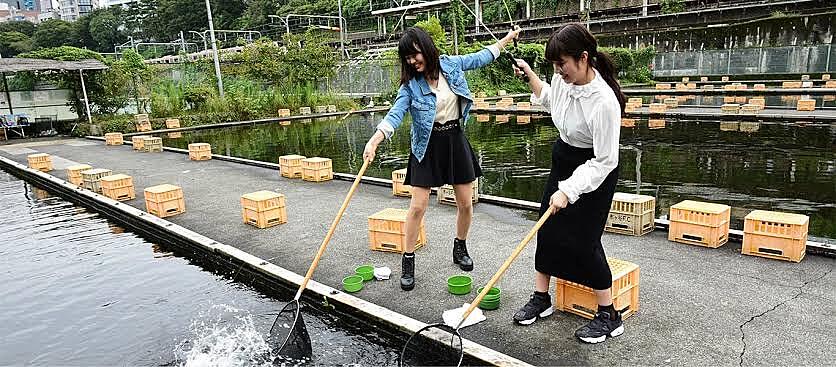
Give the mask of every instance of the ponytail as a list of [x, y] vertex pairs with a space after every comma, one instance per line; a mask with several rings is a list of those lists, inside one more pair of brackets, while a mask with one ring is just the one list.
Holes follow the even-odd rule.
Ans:
[[617, 71], [611, 58], [606, 52], [598, 51], [596, 50], [589, 58], [591, 66], [595, 68], [613, 91], [619, 103], [622, 113], [624, 111], [626, 103], [626, 98], [616, 78]]

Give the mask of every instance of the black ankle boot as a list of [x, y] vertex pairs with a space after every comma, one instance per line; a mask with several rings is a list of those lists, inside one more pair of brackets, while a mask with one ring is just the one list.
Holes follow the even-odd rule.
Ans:
[[413, 289], [415, 284], [414, 272], [415, 266], [415, 257], [414, 253], [408, 257], [405, 253], [402, 258], [402, 274], [400, 280], [401, 288], [406, 291], [409, 291]]
[[466, 246], [466, 241], [456, 238], [454, 239], [453, 254], [453, 262], [459, 265], [462, 270], [467, 271], [473, 271], [473, 262], [471, 258], [468, 254]]

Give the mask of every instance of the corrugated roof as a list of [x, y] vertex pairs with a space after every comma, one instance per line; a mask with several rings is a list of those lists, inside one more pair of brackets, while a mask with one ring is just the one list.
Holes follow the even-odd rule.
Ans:
[[97, 60], [93, 59], [74, 61], [61, 61], [45, 59], [11, 58], [2, 58], [0, 61], [0, 71], [5, 73], [27, 71], [60, 70], [100, 70], [109, 68], [105, 64]]

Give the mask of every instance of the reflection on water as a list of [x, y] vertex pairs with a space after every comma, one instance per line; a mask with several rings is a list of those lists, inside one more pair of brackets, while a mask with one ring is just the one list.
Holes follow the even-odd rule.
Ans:
[[[669, 207], [680, 200], [691, 199], [724, 203], [732, 206], [733, 226], [742, 229], [742, 218], [751, 208], [805, 213], [811, 217], [810, 231], [812, 235], [836, 238], [836, 126], [798, 123], [782, 124], [747, 122], [720, 122], [636, 119], [633, 127], [622, 127], [620, 191], [648, 194], [657, 197], [657, 216], [666, 215]], [[195, 131], [183, 134], [183, 139], [166, 139], [166, 145], [185, 149], [190, 142], [210, 142], [214, 153], [277, 163], [279, 155], [297, 154], [332, 158], [335, 172], [356, 172], [360, 167], [364, 145], [383, 115], [379, 114], [353, 116], [340, 123], [324, 120], [305, 123], [294, 122], [288, 126], [272, 124]], [[491, 116], [487, 118], [474, 116], [465, 130], [483, 167], [484, 176], [479, 189], [484, 193], [539, 202], [550, 164], [551, 146], [558, 136], [557, 131], [547, 118], [533, 117], [530, 123], [519, 124], [513, 115], [505, 124], [505, 117]], [[376, 160], [366, 173], [371, 176], [391, 179], [391, 171], [405, 167], [409, 151], [409, 128], [407, 123], [396, 132], [391, 143], [382, 143]]]
[[[153, 244], [93, 213], [0, 171], [0, 257], [2, 261], [0, 268], [0, 336], [0, 365], [145, 366], [239, 366], [272, 365], [265, 339], [278, 311], [284, 303], [257, 293], [249, 287], [203, 269], [174, 254], [164, 245]], [[403, 341], [325, 314], [303, 312], [314, 350], [313, 365], [395, 365]], [[282, 299], [290, 299], [293, 295], [288, 291]]]

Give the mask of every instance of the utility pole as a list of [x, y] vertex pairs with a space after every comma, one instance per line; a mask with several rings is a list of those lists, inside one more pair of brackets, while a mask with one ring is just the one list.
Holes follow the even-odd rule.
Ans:
[[224, 92], [222, 78], [219, 64], [219, 60], [218, 53], [215, 36], [210, 2], [209, 0], [205, 0], [206, 9], [208, 18], [211, 44], [212, 45], [214, 65], [220, 97], [224, 99]]
[[338, 19], [340, 31], [339, 36], [340, 34], [340, 39], [341, 49], [343, 57], [347, 57], [347, 56], [345, 48], [345, 41], [344, 34], [345, 28], [343, 23], [342, 8], [342, 0], [338, 0]]

